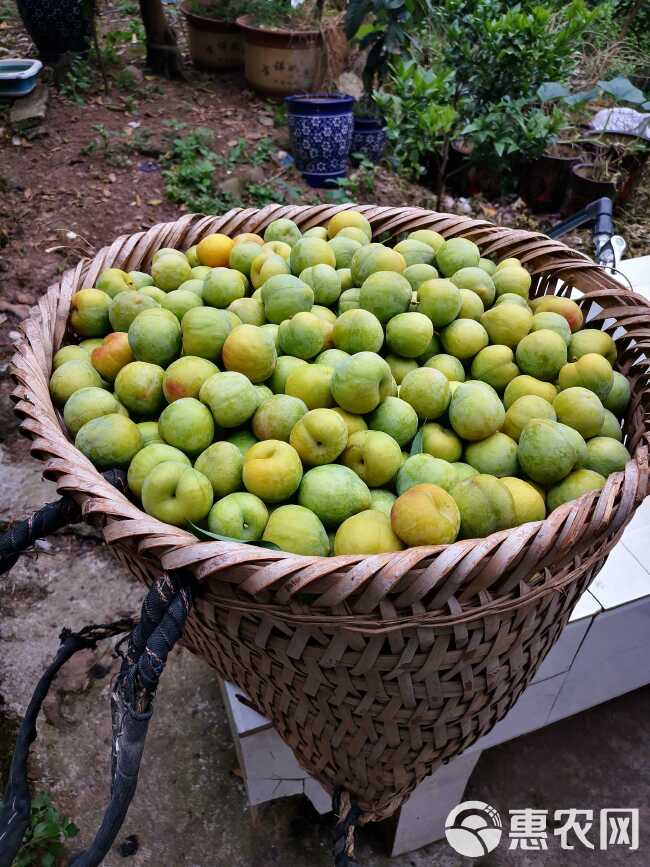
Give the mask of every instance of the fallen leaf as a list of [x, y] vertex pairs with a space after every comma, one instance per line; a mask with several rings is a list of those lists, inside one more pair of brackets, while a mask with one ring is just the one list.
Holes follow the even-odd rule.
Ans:
[[162, 204], [162, 199], [150, 199], [152, 200], [147, 200], [147, 204], [153, 206], [157, 206], [161, 204]]

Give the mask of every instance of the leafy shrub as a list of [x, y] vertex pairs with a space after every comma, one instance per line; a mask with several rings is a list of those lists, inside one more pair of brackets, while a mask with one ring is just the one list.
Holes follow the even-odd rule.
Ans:
[[460, 121], [459, 105], [455, 105], [454, 72], [443, 69], [437, 72], [419, 65], [413, 60], [400, 60], [392, 67], [391, 90], [375, 94], [375, 100], [385, 119], [388, 137], [392, 144], [394, 157], [404, 173], [416, 178], [425, 172], [427, 155], [443, 146], [445, 139], [457, 129]]
[[78, 833], [78, 827], [66, 817], [62, 817], [52, 803], [48, 795], [43, 794], [32, 799], [31, 808], [30, 824], [27, 829], [20, 849], [13, 863], [13, 867], [54, 867], [64, 853], [64, 841], [75, 837]]
[[374, 88], [381, 85], [387, 77], [391, 60], [400, 54], [416, 52], [422, 49], [420, 39], [423, 32], [423, 23], [429, 20], [431, 13], [431, 0], [350, 0], [345, 16], [345, 32], [348, 39], [357, 39], [360, 49], [368, 51], [363, 73], [363, 79], [366, 93], [370, 94]]
[[188, 0], [187, 5], [190, 10], [196, 14], [205, 17], [218, 20], [234, 21], [238, 17], [247, 13], [249, 6], [246, 0], [213, 0]]
[[540, 157], [548, 145], [557, 135], [562, 128], [565, 121], [565, 114], [559, 107], [555, 107], [548, 113], [540, 106], [532, 104], [526, 98], [515, 100], [507, 97], [491, 105], [481, 114], [461, 130], [461, 134], [469, 138], [473, 147], [472, 158], [482, 162], [490, 161], [494, 167], [496, 163], [503, 170], [510, 170]]
[[538, 87], [551, 80], [566, 80], [575, 68], [584, 35], [599, 13], [589, 9], [584, 0], [563, 4], [558, 0], [521, 0], [513, 6], [508, 0], [437, 0], [415, 50], [417, 62], [399, 59], [392, 65], [389, 83], [374, 99], [385, 116], [397, 163], [406, 174], [416, 177], [424, 172], [429, 153], [437, 151], [438, 193], [442, 190], [451, 139], [468, 136], [475, 158], [496, 164], [506, 176], [512, 167], [538, 157], [561, 128], [566, 108], [543, 106], [537, 95]]
[[432, 51], [440, 56], [444, 65], [455, 70], [460, 89], [469, 95], [477, 108], [495, 103], [508, 96], [513, 99], [532, 96], [541, 83], [551, 80], [566, 80], [575, 68], [579, 58], [579, 49], [587, 27], [598, 12], [589, 9], [583, 0], [572, 0], [568, 4], [522, 0], [514, 6], [507, 0], [440, 0], [433, 9]]

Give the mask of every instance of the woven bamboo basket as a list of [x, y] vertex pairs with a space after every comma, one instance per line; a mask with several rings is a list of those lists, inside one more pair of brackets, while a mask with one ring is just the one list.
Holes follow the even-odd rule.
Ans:
[[383, 239], [424, 227], [448, 237], [462, 235], [473, 239], [486, 257], [518, 256], [533, 275], [532, 296], [548, 293], [577, 297], [590, 327], [600, 327], [616, 337], [619, 369], [632, 380], [633, 395], [624, 423], [626, 445], [633, 456], [624, 471], [610, 476], [604, 488], [555, 510], [545, 521], [530, 523], [483, 538], [374, 556], [304, 557], [244, 544], [198, 541], [194, 535], [154, 520], [110, 486], [69, 440], [47, 389], [53, 354], [63, 342], [72, 293], [94, 283], [103, 268], [145, 269], [158, 247], [188, 248], [208, 232], [260, 232], [275, 218], [290, 217], [303, 229], [322, 224], [344, 206], [293, 207], [274, 205], [261, 209], [236, 209], [216, 218], [191, 215], [115, 241], [90, 260], [83, 260], [45, 293], [26, 321], [13, 361], [16, 408], [35, 455], [47, 461], [44, 473], [102, 523], [105, 538], [128, 569], [148, 585], [164, 570], [190, 569], [201, 587], [186, 630], [185, 645], [246, 692], [255, 708], [270, 718], [303, 767], [331, 792], [339, 787], [356, 799], [366, 821], [389, 817], [422, 779], [489, 731], [514, 705], [563, 629], [578, 598], [603, 565], [647, 491], [650, 396], [650, 304], [621, 285], [583, 255], [540, 234], [497, 227], [485, 222], [408, 207], [358, 206], [371, 222], [375, 236]]

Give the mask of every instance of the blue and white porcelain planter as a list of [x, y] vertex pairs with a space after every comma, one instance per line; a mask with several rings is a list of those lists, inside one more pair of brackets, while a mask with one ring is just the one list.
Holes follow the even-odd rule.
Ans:
[[352, 108], [355, 98], [342, 94], [321, 94], [294, 95], [285, 98], [288, 108], [288, 122], [292, 152], [297, 166], [310, 186], [319, 188], [335, 186], [336, 179], [346, 177], [353, 130]]
[[382, 121], [374, 117], [355, 117], [351, 150], [351, 155], [360, 154], [375, 164], [380, 163], [385, 150], [387, 138]]

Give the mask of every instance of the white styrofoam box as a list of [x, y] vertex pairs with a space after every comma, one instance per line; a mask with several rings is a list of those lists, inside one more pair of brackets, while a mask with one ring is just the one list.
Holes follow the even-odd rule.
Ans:
[[445, 821], [451, 809], [461, 802], [466, 785], [480, 756], [480, 752], [470, 753], [466, 752], [441, 767], [417, 787], [400, 810], [391, 853], [392, 857], [420, 848], [444, 837]]
[[623, 535], [623, 539], [624, 541], [627, 534], [644, 526], [650, 532], [650, 497], [647, 497], [640, 506], [639, 506], [632, 519], [626, 528]]
[[645, 593], [650, 594], [650, 565], [650, 527], [638, 526], [633, 529], [625, 533], [622, 540], [624, 546], [633, 556], [636, 561], [646, 574]]
[[574, 622], [568, 624], [561, 634], [557, 642], [549, 652], [533, 679], [532, 683], [537, 683], [567, 671], [570, 667], [591, 623], [591, 617], [584, 617]]
[[605, 611], [650, 595], [650, 573], [638, 562], [642, 556], [650, 566], [650, 553], [648, 543], [650, 533], [648, 529], [639, 528], [631, 533], [625, 533], [621, 542], [615, 546], [604, 566], [590, 586], [589, 591], [598, 601]]
[[243, 774], [247, 788], [249, 804], [254, 805], [274, 799], [304, 792], [303, 784], [307, 774], [299, 765], [292, 751], [282, 740], [272, 727], [240, 739], [240, 746]]
[[247, 704], [239, 700], [238, 695], [243, 695], [243, 690], [230, 682], [220, 680], [222, 695], [231, 723], [234, 733], [241, 737], [272, 727], [271, 721], [259, 713]]
[[476, 741], [466, 752], [481, 751], [506, 741], [511, 740], [545, 725], [549, 714], [556, 700], [566, 676], [565, 672], [536, 683], [531, 683], [526, 689], [506, 717], [496, 724], [490, 733]]
[[650, 655], [650, 596], [603, 612], [595, 618], [568, 673], [564, 677], [564, 681], [546, 722], [551, 723], [601, 703], [650, 683], [650, 667], [647, 662]]
[[317, 781], [310, 777], [306, 777], [303, 783], [304, 789], [304, 793], [309, 799], [316, 810], [322, 815], [326, 814], [332, 810], [332, 799], [325, 789]]
[[631, 281], [634, 290], [638, 292], [650, 300], [650, 256], [645, 256], [628, 259], [623, 259], [619, 264], [619, 270]]
[[581, 596], [571, 614], [569, 620], [569, 624], [573, 623], [584, 618], [591, 618], [601, 612], [601, 606], [588, 589]]
[[331, 797], [319, 783], [308, 776], [298, 763], [292, 751], [282, 740], [272, 726], [271, 721], [238, 699], [243, 692], [231, 682], [220, 681], [222, 693], [246, 787], [249, 804], [253, 806], [271, 800], [296, 794], [306, 794], [318, 812], [322, 814], [331, 810]]

